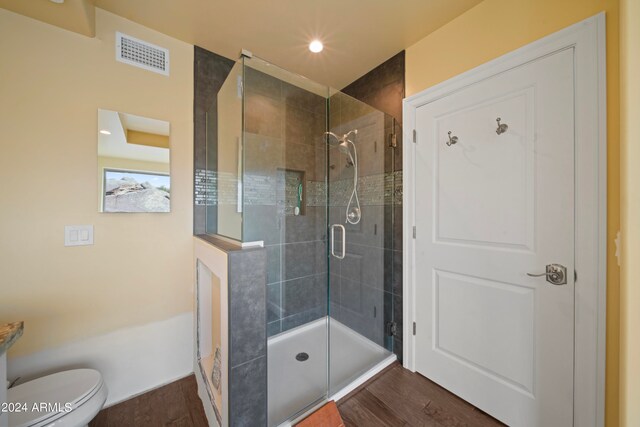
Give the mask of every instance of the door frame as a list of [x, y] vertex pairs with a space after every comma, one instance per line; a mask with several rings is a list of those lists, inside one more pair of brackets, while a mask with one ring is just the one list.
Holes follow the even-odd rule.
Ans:
[[415, 143], [420, 144], [420, 136], [415, 134], [417, 108], [474, 84], [532, 61], [565, 49], [574, 49], [575, 89], [574, 107], [575, 119], [575, 264], [578, 275], [575, 286], [574, 387], [574, 426], [604, 427], [605, 405], [606, 301], [607, 199], [607, 154], [605, 12], [601, 13], [536, 41], [409, 97], [403, 100], [404, 143], [403, 156], [403, 295], [405, 295], [403, 307], [403, 335], [404, 367], [415, 372], [415, 350], [413, 328], [415, 317], [415, 252], [414, 227], [415, 206], [413, 202], [415, 191]]

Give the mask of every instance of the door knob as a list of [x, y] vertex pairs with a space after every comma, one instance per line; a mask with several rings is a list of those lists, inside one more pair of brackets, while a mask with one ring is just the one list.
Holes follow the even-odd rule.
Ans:
[[538, 274], [527, 273], [528, 276], [533, 277], [541, 277], [546, 276], [546, 280], [550, 283], [556, 285], [563, 285], [567, 283], [567, 270], [565, 266], [558, 264], [550, 264], [546, 266], [546, 272]]

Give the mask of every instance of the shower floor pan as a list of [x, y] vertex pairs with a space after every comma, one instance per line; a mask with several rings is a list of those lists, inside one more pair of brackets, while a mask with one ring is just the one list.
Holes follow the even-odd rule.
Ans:
[[[380, 346], [335, 320], [331, 319], [329, 332], [327, 326], [327, 317], [280, 334], [268, 340], [268, 426], [290, 425], [291, 420], [301, 418], [316, 407], [327, 400], [327, 382], [330, 386], [329, 400], [336, 400], [344, 396], [388, 365], [396, 361], [396, 356]], [[326, 343], [328, 331], [330, 334], [331, 370], [329, 379]]]

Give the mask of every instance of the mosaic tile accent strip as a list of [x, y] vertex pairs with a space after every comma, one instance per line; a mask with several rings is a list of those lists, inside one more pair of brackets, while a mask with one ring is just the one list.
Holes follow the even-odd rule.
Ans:
[[[388, 205], [401, 203], [402, 199], [402, 171], [399, 171], [391, 173], [379, 174], [361, 177], [358, 181], [358, 193], [360, 204], [364, 206], [371, 205]], [[344, 206], [348, 203], [352, 190], [352, 180], [340, 180], [329, 183], [329, 197], [332, 206]]]
[[197, 169], [195, 175], [195, 184], [194, 188], [195, 194], [195, 205], [206, 205], [210, 206], [218, 204], [233, 204], [237, 203], [238, 180], [236, 175], [232, 173], [217, 173], [213, 171], [201, 169]]
[[306, 205], [310, 207], [322, 207], [326, 206], [327, 194], [327, 187], [326, 182], [322, 181], [307, 181], [307, 192]]
[[[216, 173], [199, 169], [196, 171], [195, 196], [196, 205], [237, 204], [237, 176], [231, 173]], [[402, 179], [402, 171], [361, 177], [358, 181], [358, 194], [361, 205], [401, 205], [403, 192]], [[285, 199], [292, 199], [293, 195], [289, 194], [295, 186], [289, 185], [283, 189], [283, 180], [271, 175], [252, 174], [245, 176], [244, 191], [244, 203], [248, 205], [261, 205], [268, 206], [285, 204]], [[335, 206], [343, 206], [347, 204], [352, 192], [352, 180], [346, 180], [334, 181], [330, 183], [328, 190], [325, 181], [315, 181], [307, 180], [305, 188], [307, 193], [305, 206], [312, 207], [326, 207], [327, 191], [331, 198], [331, 204]]]
[[394, 191], [394, 205], [402, 205], [403, 199], [402, 201], [403, 195], [403, 178], [402, 169], [393, 173], [394, 177], [394, 181], [393, 185]]
[[194, 197], [195, 205], [216, 205], [215, 192], [216, 189], [214, 172], [203, 169], [195, 169]]

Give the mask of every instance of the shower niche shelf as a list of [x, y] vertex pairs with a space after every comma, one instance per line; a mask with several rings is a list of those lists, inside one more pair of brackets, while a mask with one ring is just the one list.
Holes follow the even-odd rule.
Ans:
[[278, 207], [284, 211], [284, 215], [289, 216], [297, 216], [306, 215], [306, 199], [307, 189], [305, 176], [307, 175], [305, 171], [283, 168], [278, 168], [277, 173], [277, 197]]

